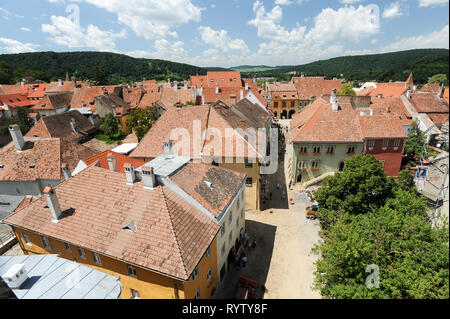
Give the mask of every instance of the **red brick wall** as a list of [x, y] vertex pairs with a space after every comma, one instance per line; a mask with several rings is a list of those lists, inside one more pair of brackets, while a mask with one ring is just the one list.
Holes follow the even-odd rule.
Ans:
[[366, 140], [365, 145], [365, 154], [370, 154], [375, 156], [379, 160], [384, 162], [384, 170], [388, 176], [397, 177], [399, 173], [401, 166], [403, 152], [403, 148], [406, 140], [402, 139], [397, 149], [394, 149], [394, 141], [397, 139], [389, 139], [389, 143], [387, 149], [383, 151], [383, 139], [379, 139], [375, 141], [374, 149], [369, 149], [369, 140]]

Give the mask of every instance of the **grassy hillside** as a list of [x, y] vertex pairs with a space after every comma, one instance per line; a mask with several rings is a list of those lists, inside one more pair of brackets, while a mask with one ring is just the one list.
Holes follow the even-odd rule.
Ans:
[[273, 67], [262, 65], [258, 66], [242, 65], [244, 66], [239, 66], [230, 68], [230, 70], [238, 71], [243, 73], [256, 72], [268, 71], [277, 69], [277, 67]]
[[32, 71], [31, 75], [44, 81], [53, 80], [60, 78], [64, 79], [66, 72], [80, 79], [89, 79], [93, 77], [93, 73], [96, 67], [100, 68], [105, 75], [109, 83], [115, 83], [140, 80], [144, 77], [148, 79], [165, 80], [169, 78], [176, 80], [188, 79], [191, 74], [206, 74], [207, 69], [184, 64], [161, 60], [153, 59], [138, 59], [119, 54], [100, 52], [69, 52], [65, 53], [45, 52], [38, 52], [36, 53], [31, 53], [0, 55], [0, 60], [6, 63], [14, 72], [14, 80], [16, 81], [25, 75], [27, 71]]

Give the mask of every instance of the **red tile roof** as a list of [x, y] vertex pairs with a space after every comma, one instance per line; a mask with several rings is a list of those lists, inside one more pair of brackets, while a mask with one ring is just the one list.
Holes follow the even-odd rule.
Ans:
[[0, 95], [0, 106], [4, 104], [5, 104], [9, 107], [13, 108], [28, 107], [33, 105], [38, 101], [32, 101], [28, 100], [27, 96], [23, 94], [11, 94], [7, 95]]
[[25, 138], [25, 145], [22, 152], [17, 152], [14, 143], [10, 142], [0, 150], [0, 164], [5, 165], [0, 170], [0, 180], [7, 181], [33, 181], [37, 179], [62, 180], [63, 175], [61, 169], [61, 163], [67, 163], [72, 171], [81, 159], [85, 159], [96, 154], [97, 152], [80, 144], [67, 142], [63, 142], [58, 138]]
[[[354, 109], [351, 103], [339, 103], [340, 108], [338, 112], [334, 112], [330, 103], [328, 103], [323, 99], [319, 99], [294, 115], [291, 123], [292, 137], [292, 141], [297, 142], [361, 142], [366, 138], [406, 138], [407, 136], [403, 128], [404, 125], [409, 125], [411, 120], [400, 114], [404, 112], [400, 107], [398, 100], [375, 101], [374, 105], [371, 105], [371, 109], [375, 111], [375, 115], [369, 115], [370, 111], [368, 108], [364, 110], [368, 115], [361, 115], [362, 109]], [[392, 111], [386, 112], [388, 106]]]
[[46, 92], [46, 91], [50, 85], [51, 84], [45, 83], [39, 84], [25, 84], [24, 86], [25, 90], [25, 94], [27, 94], [28, 98], [36, 98], [41, 99], [45, 96]]
[[0, 95], [20, 94], [23, 93], [24, 89], [21, 85], [12, 85], [0, 84]]
[[143, 96], [143, 92], [141, 88], [123, 88], [123, 99], [131, 108], [135, 108], [138, 107], [141, 100]]
[[411, 98], [409, 101], [415, 108], [419, 113], [449, 113], [449, 104], [443, 99], [439, 99], [436, 94], [428, 93], [417, 93], [411, 94]]
[[340, 90], [342, 86], [342, 82], [338, 80], [327, 80], [322, 77], [303, 77], [305, 78], [294, 77], [291, 82], [295, 87], [298, 93], [299, 99], [301, 100], [305, 99], [309, 100], [313, 96], [317, 98], [324, 94], [331, 94], [333, 89]]
[[76, 89], [70, 104], [70, 108], [75, 108], [90, 107], [93, 112], [96, 108], [95, 103], [95, 98], [99, 96], [104, 96], [104, 91], [102, 87], [94, 86], [90, 87], [84, 86]]
[[104, 169], [109, 169], [108, 157], [112, 154], [115, 158], [116, 162], [116, 166], [117, 172], [121, 173], [125, 173], [124, 164], [128, 163], [133, 165], [135, 169], [140, 167], [145, 164], [145, 162], [131, 157], [110, 151], [106, 151], [84, 160], [85, 164], [89, 166], [99, 161], [99, 166]]
[[382, 97], [399, 97], [405, 93], [407, 89], [408, 88], [404, 86], [404, 81], [402, 85], [402, 83], [398, 83], [392, 82], [394, 83], [377, 83], [377, 87], [376, 88], [372, 88], [369, 90], [365, 90], [358, 92], [358, 95], [366, 95], [370, 96], [375, 97], [379, 96], [381, 93]]
[[[23, 209], [12, 214], [3, 221], [8, 224], [25, 229], [81, 247], [118, 260], [185, 281], [189, 279], [193, 271], [214, 239], [219, 229], [219, 225], [165, 187], [159, 186], [153, 190], [145, 189], [142, 181], [131, 186], [127, 185], [125, 176], [95, 166], [91, 166], [58, 186], [56, 192], [63, 214], [58, 223], [53, 223], [50, 209], [46, 208], [47, 202], [44, 196]], [[136, 232], [122, 229], [130, 222], [135, 222]]]

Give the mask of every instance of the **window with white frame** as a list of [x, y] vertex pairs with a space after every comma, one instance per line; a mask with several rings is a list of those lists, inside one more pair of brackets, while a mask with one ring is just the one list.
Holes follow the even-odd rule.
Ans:
[[321, 152], [321, 147], [319, 146], [315, 146], [313, 149], [313, 153], [318, 154]]
[[369, 140], [368, 144], [369, 148], [373, 148], [375, 145], [375, 140]]
[[64, 242], [65, 250], [70, 253], [72, 252], [71, 249], [70, 245], [66, 242]]
[[348, 146], [348, 150], [347, 153], [355, 153], [355, 146]]
[[311, 168], [317, 170], [320, 168], [320, 161], [312, 161], [311, 164]]
[[21, 234], [24, 241], [26, 245], [31, 245], [28, 235], [24, 233]]
[[387, 148], [389, 144], [389, 140], [383, 140], [383, 147], [386, 148]]
[[207, 279], [209, 282], [212, 276], [212, 268], [210, 267], [207, 273]]
[[127, 265], [127, 270], [128, 276], [135, 278], [137, 278], [137, 275], [136, 270], [133, 266], [129, 265]]
[[245, 162], [245, 168], [253, 168], [253, 163], [251, 161], [247, 160]]
[[86, 259], [85, 253], [83, 248], [79, 247], [77, 247], [77, 249], [78, 253], [81, 258]]
[[194, 298], [196, 299], [200, 299], [201, 293], [200, 288], [197, 289], [199, 290], [197, 290]]
[[334, 153], [335, 146], [328, 146], [327, 149], [327, 153], [330, 154]]
[[307, 147], [305, 146], [301, 146], [300, 149], [300, 153], [307, 153]]
[[394, 140], [394, 147], [398, 148], [400, 145], [400, 140], [396, 139], [398, 140]]
[[50, 250], [51, 249], [49, 241], [47, 237], [43, 236], [41, 236], [41, 241], [42, 239], [43, 246], [46, 250]]
[[102, 266], [100, 265], [102, 265], [100, 257], [96, 252], [92, 252], [92, 256], [95, 264]]
[[307, 165], [307, 161], [299, 161], [299, 163], [298, 167], [301, 171], [302, 170], [306, 169]]
[[199, 273], [199, 270], [198, 265], [194, 270], [192, 276], [194, 282], [198, 277]]

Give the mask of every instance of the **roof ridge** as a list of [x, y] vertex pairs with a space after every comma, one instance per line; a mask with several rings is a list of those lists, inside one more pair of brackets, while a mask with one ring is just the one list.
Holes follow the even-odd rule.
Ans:
[[185, 278], [188, 277], [186, 264], [184, 260], [183, 256], [181, 252], [181, 248], [179, 243], [177, 235], [175, 231], [175, 227], [173, 222], [171, 212], [168, 205], [166, 195], [163, 187], [160, 187], [161, 193], [162, 194], [164, 203], [168, 213], [169, 219], [171, 226], [171, 232], [172, 232], [176, 242], [178, 249], [177, 251], [180, 258], [182, 262], [185, 276]]
[[[312, 125], [316, 122], [322, 113], [325, 108], [324, 107], [324, 106], [328, 106], [326, 103], [326, 101], [322, 99], [324, 103], [320, 104], [314, 112], [307, 122], [302, 125], [299, 125], [299, 130], [298, 134], [294, 137], [291, 139], [294, 140], [301, 134], [306, 130], [310, 129]], [[315, 104], [313, 103], [311, 104], [310, 104], [306, 107], [311, 106], [311, 107]]]

